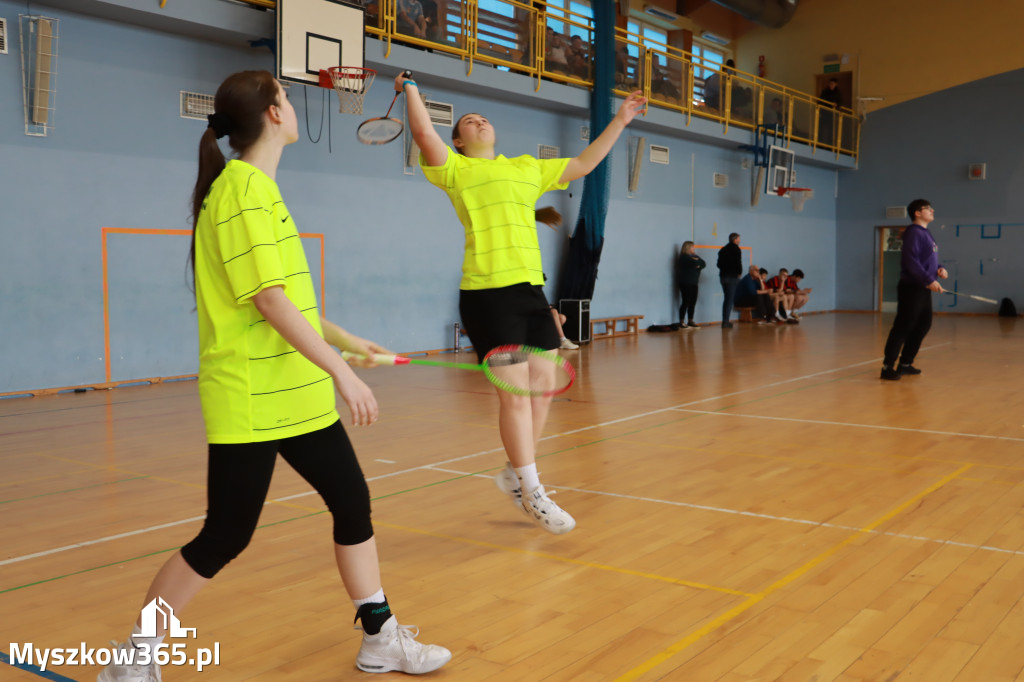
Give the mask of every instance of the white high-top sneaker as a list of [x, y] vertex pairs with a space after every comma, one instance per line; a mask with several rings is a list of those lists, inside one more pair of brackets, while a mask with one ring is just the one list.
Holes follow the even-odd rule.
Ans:
[[369, 635], [364, 632], [361, 647], [356, 659], [356, 666], [364, 672], [379, 673], [398, 671], [410, 674], [424, 674], [439, 669], [451, 659], [451, 652], [442, 646], [425, 644], [415, 641], [419, 629], [414, 626], [398, 625], [396, 618], [392, 615], [384, 624], [380, 632], [375, 635]]

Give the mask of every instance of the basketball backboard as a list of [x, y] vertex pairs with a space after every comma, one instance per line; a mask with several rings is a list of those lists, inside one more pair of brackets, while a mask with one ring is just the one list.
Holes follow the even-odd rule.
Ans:
[[791, 187], [795, 177], [794, 171], [795, 155], [792, 151], [776, 146], [770, 146], [768, 150], [765, 178], [765, 193], [776, 195], [779, 187]]
[[276, 59], [277, 77], [280, 81], [317, 85], [320, 81], [320, 70], [335, 66], [362, 67], [364, 62], [364, 9], [359, 3], [336, 0], [277, 0], [277, 42]]

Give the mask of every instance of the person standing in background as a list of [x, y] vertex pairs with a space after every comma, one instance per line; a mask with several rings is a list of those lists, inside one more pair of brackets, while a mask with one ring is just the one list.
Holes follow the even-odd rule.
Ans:
[[924, 338], [930, 329], [932, 318], [932, 292], [942, 292], [942, 287], [938, 280], [948, 278], [948, 272], [939, 263], [937, 245], [927, 226], [934, 220], [934, 209], [926, 199], [916, 199], [908, 205], [907, 212], [914, 222], [905, 229], [902, 235], [901, 269], [897, 292], [897, 312], [885, 346], [884, 362], [880, 378], [887, 380], [899, 380], [902, 375], [919, 375], [921, 371], [913, 366], [913, 362]]
[[740, 278], [743, 274], [742, 257], [740, 246], [740, 235], [736, 233], [731, 233], [727, 244], [718, 251], [717, 266], [720, 272], [720, 281], [723, 289], [724, 297], [722, 312], [722, 329], [732, 328], [731, 317], [735, 294]]
[[677, 278], [677, 284], [681, 298], [679, 311], [680, 327], [685, 328], [700, 328], [694, 321], [694, 315], [695, 307], [698, 296], [698, 288], [701, 272], [706, 266], [706, 262], [695, 253], [695, 244], [691, 241], [686, 241], [682, 246], [677, 262], [676, 272]]
[[[819, 114], [819, 142], [830, 145], [832, 144], [835, 137], [834, 130], [835, 128], [836, 116], [833, 112], [823, 107]], [[832, 77], [821, 94], [820, 98], [831, 105], [833, 109], [837, 109], [843, 105], [842, 93], [838, 88], [838, 80]]]

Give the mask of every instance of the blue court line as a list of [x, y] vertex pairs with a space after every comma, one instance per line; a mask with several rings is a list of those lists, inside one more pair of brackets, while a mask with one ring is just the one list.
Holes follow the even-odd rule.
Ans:
[[44, 671], [35, 665], [27, 664], [17, 664], [11, 663], [11, 660], [7, 654], [0, 652], [0, 662], [36, 675], [44, 679], [51, 680], [55, 682], [77, 682], [71, 678], [66, 677], [50, 671]]

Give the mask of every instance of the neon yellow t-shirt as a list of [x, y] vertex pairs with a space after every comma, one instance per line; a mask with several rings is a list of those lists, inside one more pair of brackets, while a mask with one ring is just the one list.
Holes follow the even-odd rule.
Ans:
[[220, 444], [258, 442], [297, 436], [324, 428], [338, 419], [332, 378], [289, 345], [258, 312], [251, 298], [269, 286], [283, 286], [287, 296], [322, 336], [316, 296], [300, 237], [274, 181], [252, 165], [232, 159], [213, 183], [198, 216], [195, 234], [195, 270], [199, 336], [199, 390], [209, 443]]
[[543, 286], [544, 280], [535, 216], [536, 202], [541, 195], [550, 190], [567, 188], [569, 183], [558, 183], [571, 159], [539, 159], [526, 155], [509, 159], [501, 155], [494, 159], [471, 158], [456, 153], [449, 147], [444, 166], [432, 167], [425, 165], [422, 154], [419, 161], [426, 178], [434, 185], [445, 191], [452, 203], [465, 232], [465, 251], [460, 288], [466, 290], [498, 288], [524, 282]]

